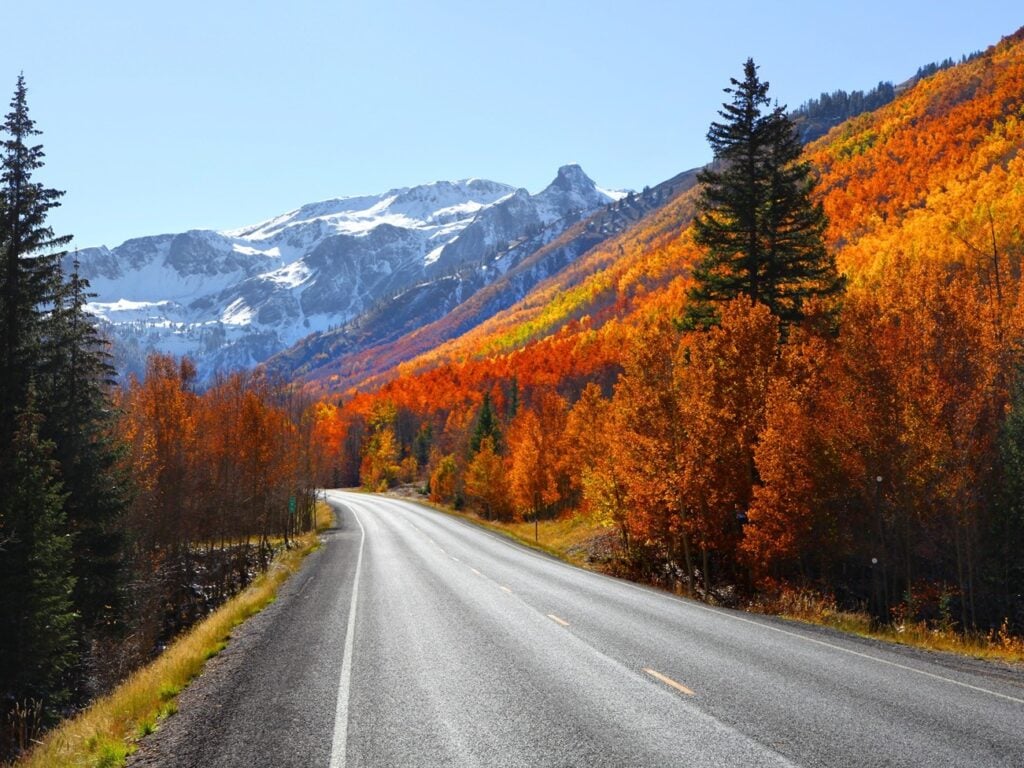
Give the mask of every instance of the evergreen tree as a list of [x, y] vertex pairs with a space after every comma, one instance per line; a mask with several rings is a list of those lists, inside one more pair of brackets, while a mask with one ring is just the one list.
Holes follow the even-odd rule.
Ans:
[[5, 709], [16, 703], [41, 702], [44, 722], [53, 722], [70, 699], [69, 678], [77, 659], [74, 637], [74, 615], [72, 603], [71, 539], [66, 530], [63, 508], [64, 496], [52, 456], [53, 445], [39, 436], [41, 417], [35, 409], [34, 391], [30, 382], [26, 406], [17, 414], [15, 431], [8, 452], [10, 462], [0, 503], [0, 540], [4, 541], [0, 565], [0, 698], [0, 716], [6, 716]]
[[825, 248], [822, 237], [827, 222], [821, 205], [810, 200], [814, 182], [810, 164], [800, 161], [801, 146], [784, 107], [770, 108], [769, 83], [760, 81], [752, 58], [745, 63], [743, 82], [731, 78], [732, 87], [724, 89], [734, 97], [719, 112], [724, 121], [712, 123], [707, 136], [716, 156], [716, 166], [703, 170], [697, 179], [704, 185], [694, 225], [694, 241], [708, 251], [693, 271], [696, 284], [690, 293], [684, 324], [691, 328], [718, 324], [718, 305], [744, 294], [768, 307], [786, 325], [800, 321], [805, 299], [835, 295], [842, 290], [843, 282], [837, 273], [834, 258]]
[[1018, 378], [1013, 388], [1010, 409], [1002, 426], [999, 445], [999, 465], [1002, 481], [997, 495], [992, 525], [989, 533], [994, 559], [992, 566], [995, 590], [1002, 615], [1011, 615], [1013, 604], [1024, 588], [1024, 375], [1024, 371], [1018, 371]]
[[126, 505], [126, 480], [118, 465], [121, 450], [112, 437], [114, 413], [108, 397], [115, 373], [109, 361], [106, 343], [99, 336], [94, 319], [84, 309], [89, 298], [88, 281], [80, 276], [77, 256], [73, 259], [70, 279], [63, 284], [46, 323], [40, 362], [43, 399], [48, 405], [42, 435], [53, 441], [64, 487], [68, 494], [65, 509], [68, 522], [74, 536], [74, 574], [77, 580], [75, 603], [86, 633], [101, 624], [110, 623], [116, 617], [121, 585], [122, 535], [119, 522]]
[[506, 422], [511, 422], [518, 413], [520, 402], [520, 393], [517, 376], [513, 375], [508, 388], [508, 392], [506, 400]]
[[480, 410], [477, 416], [475, 428], [470, 440], [470, 449], [473, 455], [480, 451], [484, 439], [488, 438], [492, 439], [492, 447], [495, 452], [500, 453], [501, 437], [499, 421], [492, 405], [489, 392], [485, 392]]
[[[70, 237], [57, 237], [46, 223], [47, 212], [58, 205], [63, 192], [45, 187], [32, 179], [33, 172], [42, 167], [44, 154], [40, 145], [30, 145], [32, 137], [39, 134], [28, 113], [24, 76], [19, 76], [9, 112], [1, 129], [6, 133], [0, 160], [0, 309], [0, 446], [9, 445], [13, 437], [16, 414], [26, 401], [26, 391], [38, 358], [47, 310], [53, 306], [59, 286], [60, 275], [58, 266], [63, 254], [60, 249], [69, 242]], [[0, 480], [4, 465], [0, 459]]]

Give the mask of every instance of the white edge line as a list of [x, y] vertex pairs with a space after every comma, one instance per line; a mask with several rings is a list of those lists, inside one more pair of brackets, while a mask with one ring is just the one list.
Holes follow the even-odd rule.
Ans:
[[344, 768], [346, 761], [348, 718], [348, 710], [354, 638], [354, 630], [363, 547], [365, 540], [365, 531], [353, 506], [342, 503], [349, 509], [360, 528], [361, 537], [355, 569], [355, 573], [350, 600], [350, 607], [346, 630], [343, 658], [340, 675], [329, 768]]
[[[710, 607], [693, 600], [687, 600], [647, 587], [597, 572], [576, 567], [550, 556], [544, 556], [513, 540], [496, 534], [486, 529], [412, 501], [402, 500], [415, 507], [464, 526], [518, 551], [542, 561], [561, 565], [585, 574], [590, 574], [648, 595], [669, 600], [675, 605], [691, 607], [726, 618], [745, 623], [848, 654], [979, 692], [1024, 705], [1024, 699], [1019, 698], [885, 659], [774, 626]], [[388, 501], [400, 501], [389, 497]]]

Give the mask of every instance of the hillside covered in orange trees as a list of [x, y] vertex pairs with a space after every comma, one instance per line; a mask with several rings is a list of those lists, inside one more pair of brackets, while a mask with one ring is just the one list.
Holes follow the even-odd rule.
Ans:
[[[838, 126], [804, 151], [819, 177], [816, 194], [829, 218], [826, 241], [848, 283], [835, 324], [824, 306], [810, 306], [806, 322], [784, 338], [767, 308], [740, 298], [725, 307], [719, 327], [703, 333], [680, 331], [692, 267], [701, 256], [689, 229], [700, 190], [690, 190], [536, 287], [524, 300], [460, 336], [322, 402], [317, 413], [337, 482], [382, 488], [402, 480], [424, 482], [435, 500], [468, 506], [489, 517], [588, 515], [617, 532], [624, 566], [641, 576], [724, 601], [738, 589], [771, 592], [799, 585], [832, 595], [842, 604], [867, 605], [879, 619], [915, 618], [968, 628], [1007, 625], [1024, 631], [1024, 382], [1020, 379], [1024, 318], [1020, 300], [1024, 226], [1024, 30], [969, 61], [919, 81], [888, 105]], [[354, 379], [324, 368], [325, 390]]]

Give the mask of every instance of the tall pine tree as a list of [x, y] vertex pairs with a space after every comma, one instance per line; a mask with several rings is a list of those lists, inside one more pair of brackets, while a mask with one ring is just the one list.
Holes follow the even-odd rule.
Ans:
[[120, 462], [121, 448], [114, 440], [114, 414], [109, 397], [116, 373], [108, 360], [107, 344], [99, 335], [93, 317], [84, 310], [89, 298], [88, 281], [80, 276], [77, 255], [73, 258], [70, 278], [63, 282], [45, 326], [40, 359], [40, 388], [48, 408], [41, 434], [55, 443], [55, 454], [68, 495], [64, 508], [74, 539], [75, 604], [81, 618], [81, 628], [87, 639], [96, 631], [116, 621], [122, 582], [122, 515], [126, 507], [127, 481]]
[[[0, 592], [0, 715], [5, 726], [12, 707], [40, 706], [42, 726], [56, 721], [71, 698], [71, 675], [77, 662], [72, 597], [74, 579], [71, 573], [71, 539], [67, 532], [63, 508], [64, 496], [52, 455], [53, 445], [39, 436], [41, 417], [36, 410], [34, 388], [29, 382], [25, 406], [17, 413], [15, 431], [5, 451], [8, 463], [0, 506]], [[0, 727], [0, 743], [5, 731]]]
[[484, 440], [490, 438], [492, 442], [491, 448], [498, 454], [501, 450], [501, 434], [499, 421], [492, 404], [489, 392], [485, 392], [480, 409], [477, 416], [473, 433], [470, 439], [470, 451], [474, 455], [480, 451]]
[[809, 298], [833, 296], [843, 289], [843, 280], [837, 273], [834, 258], [825, 248], [822, 237], [827, 222], [821, 205], [811, 200], [814, 181], [810, 164], [800, 161], [801, 146], [793, 125], [782, 106], [771, 107], [767, 82], [760, 81], [752, 58], [744, 64], [744, 80], [731, 79], [732, 86], [724, 90], [733, 97], [719, 112], [723, 122], [713, 122], [707, 135], [717, 161], [697, 177], [704, 187], [694, 224], [694, 241], [708, 250], [694, 270], [695, 287], [691, 290], [684, 323], [689, 327], [705, 327], [718, 323], [718, 305], [742, 294], [768, 306], [785, 327], [802, 319], [804, 302]]
[[26, 392], [37, 362], [48, 312], [55, 302], [60, 284], [59, 263], [64, 254], [61, 249], [70, 241], [70, 236], [57, 237], [46, 223], [47, 212], [57, 206], [64, 193], [33, 181], [33, 173], [42, 167], [44, 155], [41, 145], [31, 145], [32, 138], [40, 133], [29, 116], [24, 77], [19, 75], [14, 96], [2, 127], [5, 134], [0, 161], [0, 285], [0, 446], [10, 445], [14, 433], [16, 414], [26, 401]]

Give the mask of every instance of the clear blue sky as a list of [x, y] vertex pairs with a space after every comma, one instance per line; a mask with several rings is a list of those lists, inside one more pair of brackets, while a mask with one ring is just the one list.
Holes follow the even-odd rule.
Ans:
[[561, 165], [577, 161], [601, 186], [639, 189], [710, 159], [705, 134], [730, 76], [738, 76], [745, 57], [754, 56], [778, 101], [793, 106], [825, 90], [869, 88], [881, 80], [901, 81], [925, 63], [986, 47], [1024, 24], [1021, 3], [978, 0], [915, 2], [704, 2], [624, 0], [333, 0], [219, 0], [159, 2], [108, 0], [3, 0], [4, 41], [0, 47], [0, 92], [5, 106], [20, 70], [26, 74], [31, 112], [42, 131], [48, 161], [41, 180], [68, 191], [63, 206], [50, 220], [60, 232], [76, 234], [76, 245], [117, 244], [128, 237], [189, 229], [239, 227], [316, 200], [438, 180], [480, 176], [539, 191]]

